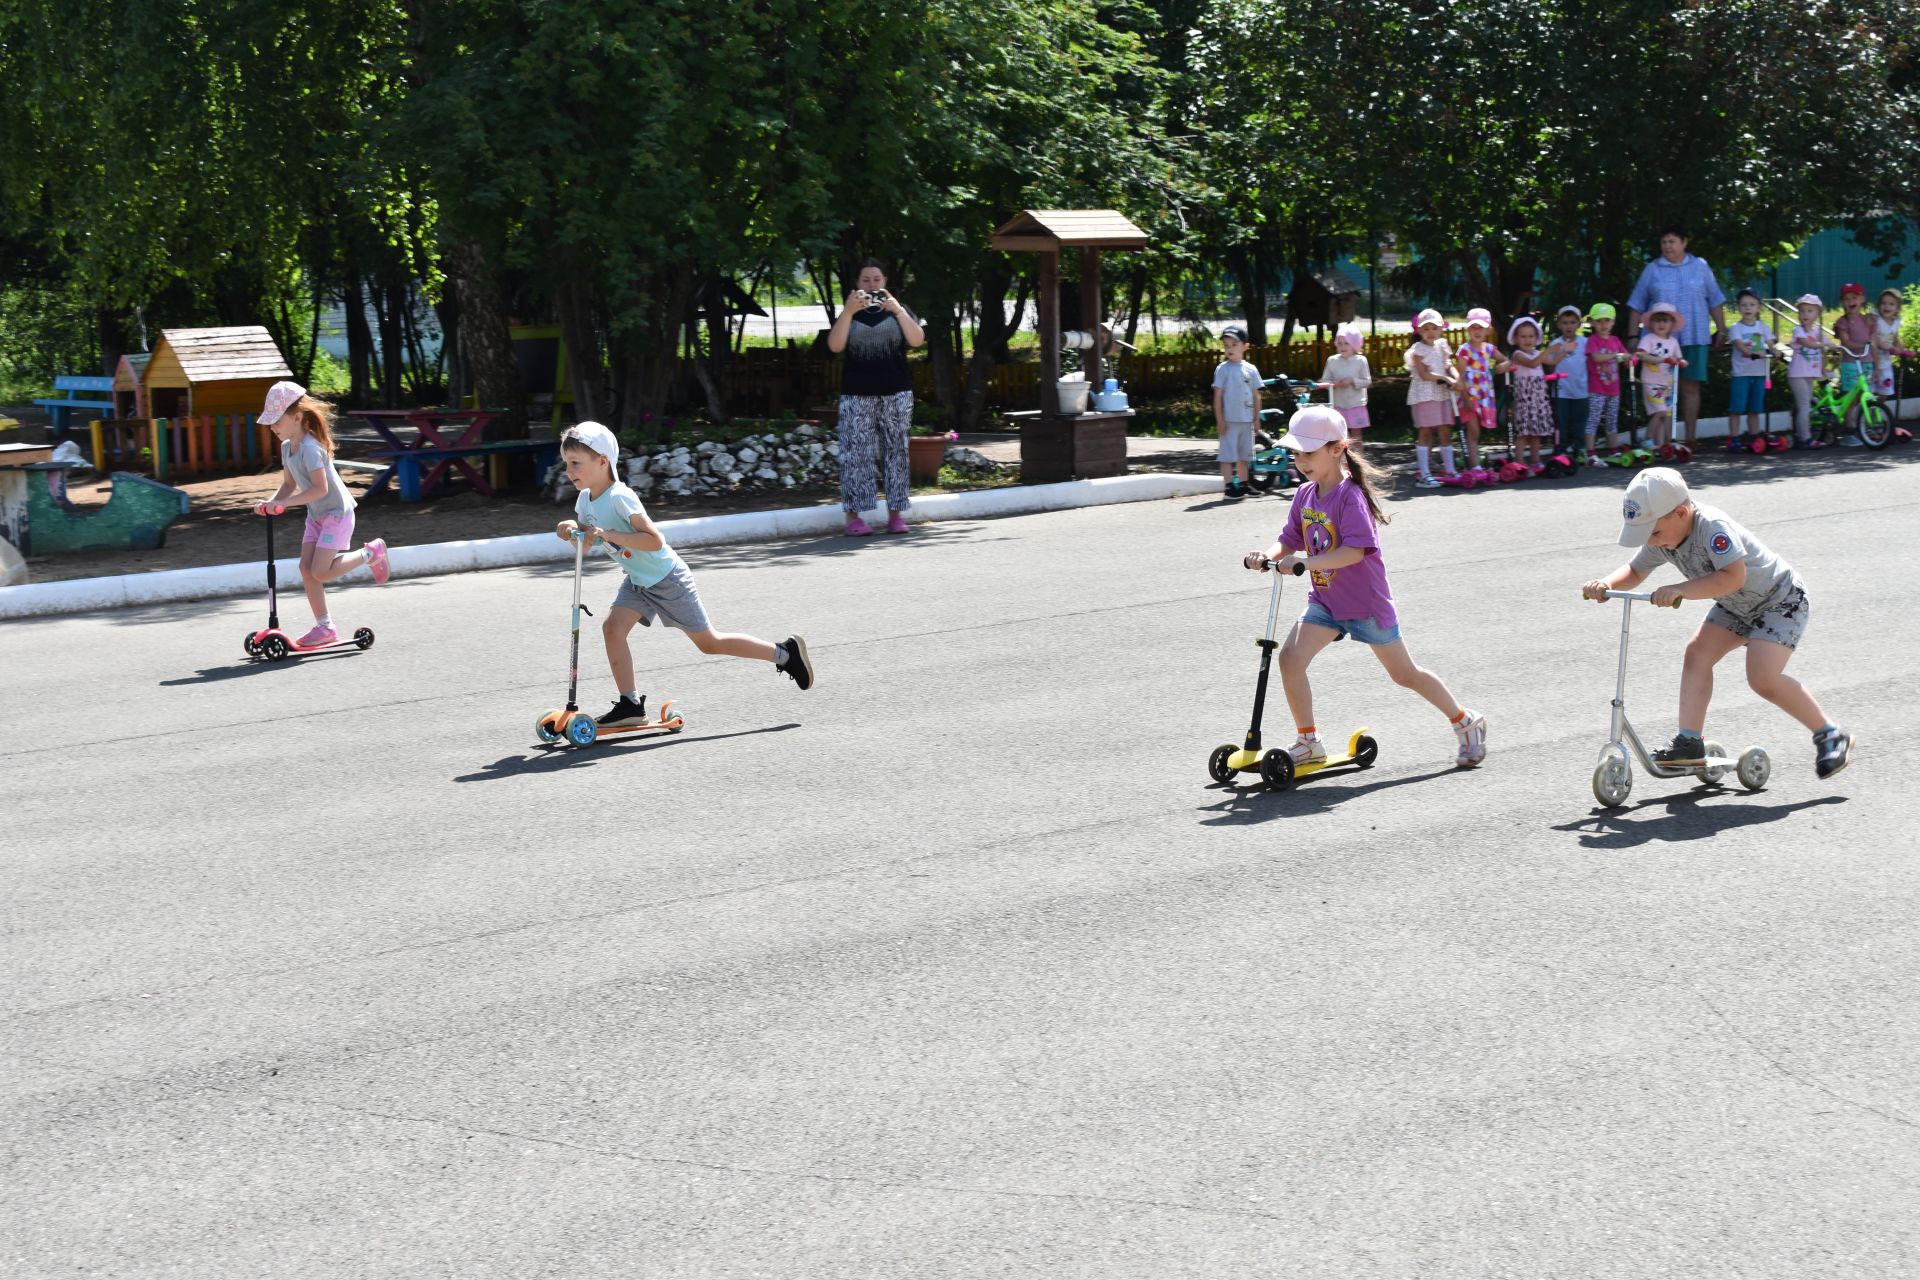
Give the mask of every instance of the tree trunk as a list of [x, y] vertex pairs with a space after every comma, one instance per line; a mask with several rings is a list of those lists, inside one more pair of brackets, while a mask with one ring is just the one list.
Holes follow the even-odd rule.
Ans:
[[95, 327], [100, 359], [102, 376], [114, 376], [121, 358], [126, 352], [126, 330], [125, 323], [132, 313], [129, 309], [98, 308], [95, 313]]
[[1129, 274], [1127, 301], [1127, 322], [1124, 340], [1130, 347], [1136, 343], [1143, 300], [1147, 284], [1148, 272], [1144, 262], [1136, 261]]
[[1235, 272], [1239, 287], [1241, 308], [1244, 315], [1250, 345], [1266, 345], [1266, 308], [1261, 256], [1256, 250], [1249, 248], [1235, 254]]
[[347, 340], [350, 378], [349, 405], [372, 407], [371, 369], [373, 346], [371, 333], [366, 320], [366, 302], [361, 278], [355, 265], [349, 261], [342, 294], [342, 301]]
[[382, 272], [379, 292], [384, 304], [378, 311], [380, 330], [380, 351], [383, 367], [381, 382], [385, 407], [398, 408], [402, 399], [405, 344], [401, 329], [400, 313], [409, 303], [404, 276], [390, 267]]
[[593, 297], [589, 288], [571, 277], [556, 288], [555, 299], [569, 371], [569, 383], [574, 399], [575, 421], [605, 421], [611, 412], [605, 366], [602, 358]]
[[929, 357], [933, 374], [935, 404], [945, 410], [950, 421], [958, 419], [962, 405], [959, 370], [955, 349], [956, 338], [962, 321], [956, 318], [956, 308], [950, 304], [942, 304], [938, 310], [927, 315], [925, 324]]
[[664, 413], [678, 373], [679, 339], [696, 278], [691, 262], [682, 262], [655, 274], [649, 282], [649, 298], [640, 323], [618, 334], [620, 384], [617, 389], [620, 431], [639, 430], [650, 415], [656, 425], [656, 437], [665, 432]]
[[455, 291], [460, 309], [463, 350], [479, 406], [504, 410], [503, 416], [492, 423], [485, 437], [492, 440], [527, 438], [527, 429], [503, 294], [485, 249], [475, 241], [463, 241], [451, 246], [447, 256], [449, 286]]

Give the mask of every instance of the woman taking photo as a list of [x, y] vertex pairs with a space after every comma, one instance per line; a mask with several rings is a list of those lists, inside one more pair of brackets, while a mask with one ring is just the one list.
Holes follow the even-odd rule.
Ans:
[[856, 290], [849, 294], [827, 338], [830, 351], [844, 355], [838, 429], [842, 500], [848, 536], [865, 536], [873, 532], [861, 516], [876, 503], [875, 458], [883, 459], [890, 534], [908, 532], [903, 513], [910, 507], [908, 437], [913, 401], [911, 372], [906, 359], [907, 349], [925, 344], [924, 329], [908, 309], [886, 289], [886, 275], [879, 261], [869, 258], [862, 264]]

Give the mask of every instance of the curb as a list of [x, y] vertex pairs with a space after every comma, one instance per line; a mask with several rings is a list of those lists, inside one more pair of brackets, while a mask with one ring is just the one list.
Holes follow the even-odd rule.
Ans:
[[[253, 594], [263, 588], [263, 566], [256, 562], [0, 587], [0, 620], [161, 603]], [[1100, 479], [932, 495], [914, 500], [907, 517], [913, 522], [990, 517], [1197, 495], [1221, 490], [1220, 477], [1157, 472]], [[394, 547], [389, 553], [393, 577], [417, 577], [567, 560], [573, 555], [570, 546], [549, 533]], [[664, 521], [660, 527], [674, 548], [837, 533], [845, 522], [839, 505], [825, 505]], [[277, 568], [282, 582], [298, 584], [298, 559], [280, 559]], [[335, 582], [371, 581], [363, 568]]]

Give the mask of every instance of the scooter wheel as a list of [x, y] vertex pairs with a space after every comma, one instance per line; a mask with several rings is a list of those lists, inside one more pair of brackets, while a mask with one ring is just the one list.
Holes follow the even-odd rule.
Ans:
[[279, 635], [269, 635], [257, 644], [260, 655], [270, 661], [280, 661], [290, 657], [291, 650], [286, 640]]
[[584, 712], [577, 712], [567, 719], [563, 729], [566, 740], [576, 747], [586, 747], [592, 745], [597, 737], [597, 726], [591, 716]]
[[244, 639], [244, 651], [250, 657], [259, 657], [259, 651], [254, 638], [255, 632], [249, 630]]
[[1751, 747], [1740, 756], [1736, 769], [1738, 779], [1744, 788], [1751, 791], [1762, 789], [1770, 775], [1770, 758], [1763, 748]]
[[360, 627], [353, 634], [353, 642], [360, 650], [364, 651], [372, 647], [375, 641], [375, 635], [371, 628]]
[[1279, 477], [1277, 472], [1261, 472], [1256, 470], [1250, 472], [1247, 483], [1250, 488], [1262, 493], [1270, 492], [1274, 487]]
[[[1707, 785], [1718, 785], [1728, 770], [1726, 766], [1704, 766], [1699, 776]], [[1708, 758], [1725, 758], [1727, 753], [1723, 745], [1717, 741], [1707, 740], [1704, 745]]]
[[1269, 790], [1277, 792], [1285, 791], [1294, 781], [1294, 768], [1292, 758], [1287, 751], [1275, 748], [1265, 753], [1260, 762], [1260, 776]]
[[1377, 741], [1370, 736], [1360, 735], [1351, 753], [1354, 764], [1361, 769], [1369, 768], [1375, 763], [1378, 753]]
[[536, 721], [536, 734], [543, 743], [556, 743], [561, 741], [564, 735], [559, 725], [564, 713], [556, 709], [543, 713]]
[[680, 733], [684, 728], [684, 716], [679, 712], [672, 709], [677, 705], [675, 700], [668, 699], [659, 706], [659, 723], [664, 727], [666, 732], [672, 734]]
[[1210, 754], [1208, 761], [1208, 772], [1213, 781], [1224, 784], [1231, 781], [1236, 772], [1228, 763], [1236, 750], [1231, 744], [1218, 747]]
[[1631, 790], [1632, 778], [1629, 766], [1617, 757], [1604, 760], [1596, 766], [1592, 779], [1593, 794], [1600, 805], [1606, 808], [1616, 808], [1624, 804]]

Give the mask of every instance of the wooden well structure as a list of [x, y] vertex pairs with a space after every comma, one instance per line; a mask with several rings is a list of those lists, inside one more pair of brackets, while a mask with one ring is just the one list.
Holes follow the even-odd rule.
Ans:
[[[1100, 252], [1106, 249], [1142, 250], [1149, 243], [1146, 234], [1115, 210], [1025, 210], [1001, 226], [991, 239], [994, 250], [1039, 254], [1037, 333], [1040, 339], [1040, 408], [1037, 416], [1017, 415], [1021, 423], [1022, 479], [1029, 484], [1124, 474], [1126, 470], [1126, 424], [1132, 411], [1062, 413], [1059, 392], [1061, 335], [1060, 320], [1060, 269], [1062, 253], [1078, 251], [1080, 274], [1080, 314], [1087, 329], [1098, 335], [1101, 325]], [[1097, 336], [1092, 347], [1083, 353], [1083, 364], [1092, 390], [1100, 390], [1103, 366], [1101, 344]]]

